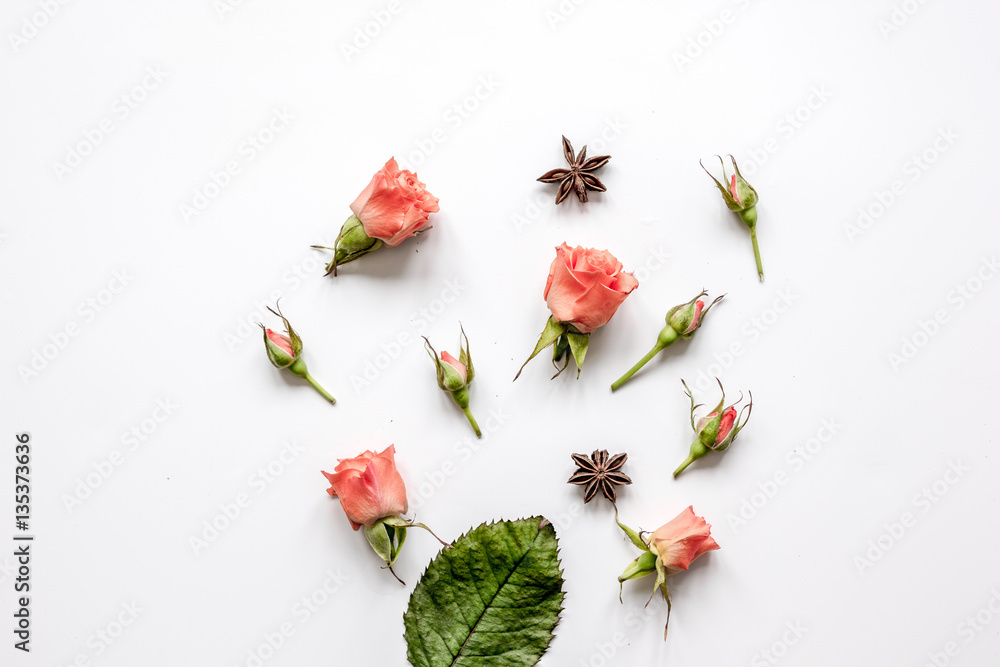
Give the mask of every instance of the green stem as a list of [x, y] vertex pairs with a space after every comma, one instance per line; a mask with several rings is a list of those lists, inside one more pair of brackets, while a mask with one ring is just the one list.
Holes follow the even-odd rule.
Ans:
[[693, 454], [689, 454], [682, 464], [673, 472], [673, 476], [676, 477], [680, 474], [692, 463], [696, 460], [695, 456]]
[[303, 375], [304, 379], [312, 385], [314, 389], [332, 404], [336, 404], [336, 399], [328, 392], [307, 372]]
[[482, 436], [480, 428], [471, 412], [468, 408], [463, 408], [463, 412], [467, 418], [473, 429], [478, 438]]
[[639, 370], [663, 349], [658, 343], [637, 363], [628, 371], [611, 385], [611, 390], [615, 391], [626, 382]]
[[755, 225], [750, 230], [753, 248], [760, 281], [763, 282], [764, 277], [761, 258], [758, 243]]

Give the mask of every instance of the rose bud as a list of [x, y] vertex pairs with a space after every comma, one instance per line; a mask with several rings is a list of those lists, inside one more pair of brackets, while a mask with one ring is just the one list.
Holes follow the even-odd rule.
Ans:
[[[724, 408], [725, 396], [721, 382], [718, 383], [723, 393], [721, 400], [711, 413], [694, 423], [694, 412], [697, 408], [690, 390], [683, 381], [686, 395], [691, 399], [691, 424], [697, 436], [691, 446], [689, 455], [674, 472], [673, 477], [677, 476], [696, 460], [705, 456], [710, 451], [722, 452], [728, 448], [748, 421], [752, 412], [752, 393], [750, 397], [750, 402], [740, 410], [738, 414], [735, 406], [741, 401], [742, 397], [734, 404]], [[746, 411], [746, 419], [742, 418]]]
[[325, 398], [331, 403], [335, 403], [336, 399], [331, 395], [309, 374], [306, 365], [301, 356], [303, 345], [301, 339], [281, 312], [279, 305], [277, 312], [269, 307], [269, 311], [282, 319], [285, 329], [285, 334], [280, 334], [258, 323], [264, 333], [265, 348], [269, 359], [274, 366], [280, 369], [286, 370], [295, 375], [303, 378]]
[[757, 216], [756, 205], [758, 201], [758, 196], [754, 188], [743, 179], [734, 158], [730, 155], [731, 160], [735, 173], [727, 177], [725, 165], [722, 157], [718, 155], [723, 171], [723, 180], [728, 184], [728, 189], [699, 162], [702, 167], [715, 183], [717, 187], [721, 192], [728, 209], [737, 213], [749, 229], [751, 236], [759, 278], [763, 282], [763, 272], [756, 231]]
[[[515, 381], [527, 363], [548, 346], [554, 344], [553, 365], [558, 369], [555, 378], [568, 366], [571, 354], [576, 364], [579, 378], [591, 333], [608, 322], [628, 295], [638, 286], [638, 282], [631, 273], [624, 272], [621, 263], [606, 250], [586, 249], [579, 246], [572, 248], [564, 243], [556, 249], [556, 257], [551, 265], [543, 297], [552, 314], [534, 350], [518, 372]], [[556, 364], [565, 358], [561, 369]]]
[[364, 527], [365, 535], [373, 549], [385, 561], [390, 573], [406, 536], [406, 528], [415, 527], [423, 528], [434, 535], [427, 526], [407, 520], [400, 515], [407, 512], [408, 504], [404, 482], [396, 467], [394, 459], [395, 449], [392, 445], [380, 453], [368, 451], [350, 459], [339, 459], [333, 473], [322, 472], [331, 485], [327, 491], [329, 495], [340, 498], [342, 508], [355, 531]]
[[664, 635], [666, 639], [671, 607], [671, 602], [666, 582], [667, 577], [688, 569], [691, 563], [706, 552], [721, 548], [711, 536], [711, 526], [702, 518], [694, 514], [693, 507], [689, 506], [676, 517], [656, 530], [646, 539], [641, 533], [620, 523], [616, 517], [616, 522], [633, 544], [644, 553], [634, 560], [618, 578], [621, 587], [623, 582], [656, 573], [653, 595], [660, 589], [668, 603], [668, 612]]
[[611, 385], [612, 392], [617, 389], [626, 382], [649, 361], [661, 351], [675, 342], [679, 339], [689, 340], [701, 325], [709, 310], [726, 295], [719, 296], [706, 307], [705, 302], [700, 298], [707, 295], [707, 291], [703, 291], [687, 303], [676, 306], [668, 311], [666, 318], [666, 325], [659, 334], [656, 343], [649, 353], [620, 378]]
[[332, 250], [335, 254], [327, 267], [326, 275], [337, 275], [338, 266], [353, 261], [384, 246], [396, 247], [406, 239], [431, 228], [426, 226], [430, 213], [439, 211], [438, 200], [425, 189], [425, 184], [419, 181], [416, 174], [406, 170], [400, 170], [395, 160], [391, 158], [350, 206], [353, 214], [343, 225], [332, 249], [314, 244], [313, 248]]
[[469, 408], [470, 395], [468, 387], [472, 383], [475, 373], [470, 354], [468, 340], [463, 327], [461, 331], [460, 354], [458, 359], [454, 358], [451, 354], [445, 351], [441, 352], [440, 357], [427, 338], [424, 336], [426, 350], [435, 364], [438, 384], [441, 389], [449, 393], [456, 404], [460, 407], [467, 418], [477, 436], [481, 438], [481, 431]]

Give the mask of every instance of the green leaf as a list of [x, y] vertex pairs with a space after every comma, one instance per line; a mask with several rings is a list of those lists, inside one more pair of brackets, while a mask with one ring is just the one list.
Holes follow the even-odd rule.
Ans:
[[561, 611], [563, 581], [558, 558], [556, 536], [552, 525], [541, 516], [526, 519], [483, 524], [456, 540], [452, 548], [444, 549], [431, 563], [414, 589], [404, 619], [408, 661], [417, 667], [518, 667], [535, 665], [549, 645]]

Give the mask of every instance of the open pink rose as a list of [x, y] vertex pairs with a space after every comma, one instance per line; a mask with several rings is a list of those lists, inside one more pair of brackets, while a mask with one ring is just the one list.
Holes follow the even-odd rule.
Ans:
[[329, 495], [339, 497], [343, 508], [354, 529], [359, 530], [362, 525], [371, 527], [381, 518], [403, 514], [407, 511], [408, 505], [404, 483], [394, 463], [394, 445], [379, 453], [367, 451], [353, 458], [339, 460], [333, 474], [322, 471], [332, 486], [328, 490]]
[[656, 530], [650, 540], [649, 547], [662, 561], [669, 575], [688, 569], [691, 562], [708, 551], [721, 548], [711, 536], [710, 525], [701, 517], [696, 516], [693, 511], [693, 507], [689, 506], [676, 517]]
[[623, 272], [621, 263], [607, 251], [578, 247], [572, 248], [564, 243], [556, 249], [557, 256], [551, 265], [544, 293], [545, 300], [556, 321], [573, 324], [581, 333], [590, 333], [607, 323], [630, 292], [638, 286], [638, 282], [631, 273]]
[[412, 236], [426, 224], [430, 213], [439, 211], [438, 200], [425, 189], [425, 184], [418, 180], [416, 174], [406, 170], [400, 170], [395, 160], [391, 158], [380, 171], [375, 174], [369, 184], [350, 206], [353, 213], [361, 222], [368, 237], [381, 240], [388, 246], [395, 246]]

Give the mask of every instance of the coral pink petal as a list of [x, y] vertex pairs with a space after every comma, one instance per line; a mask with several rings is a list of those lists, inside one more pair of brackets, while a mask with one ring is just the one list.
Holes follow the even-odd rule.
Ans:
[[367, 464], [376, 454], [371, 451], [366, 451], [355, 457], [347, 459], [339, 459], [334, 471], [339, 473], [348, 470], [356, 470], [362, 472], [367, 468]]
[[293, 358], [295, 355], [290, 338], [289, 338], [270, 329], [266, 329], [266, 335], [273, 344], [279, 347], [287, 354]]
[[452, 355], [446, 351], [441, 351], [441, 358], [443, 362], [453, 367], [460, 375], [465, 380], [468, 374], [467, 367]]
[[738, 413], [734, 407], [729, 407], [723, 414], [720, 424], [716, 440], [717, 443], [721, 442], [726, 439], [733, 427]]
[[695, 311], [691, 323], [685, 333], [689, 333], [697, 329], [698, 325], [702, 312], [704, 308], [704, 301], [698, 300], [695, 305]]
[[370, 476], [377, 481], [377, 492], [382, 516], [388, 516], [406, 513], [408, 509], [408, 504], [404, 481], [395, 466], [391, 453], [389, 456], [380, 455], [373, 459], [365, 473], [366, 477]]
[[344, 511], [352, 522], [370, 526], [383, 516], [379, 502], [379, 494], [377, 485], [373, 485], [373, 479], [366, 474], [353, 477], [339, 486], [339, 494]]

